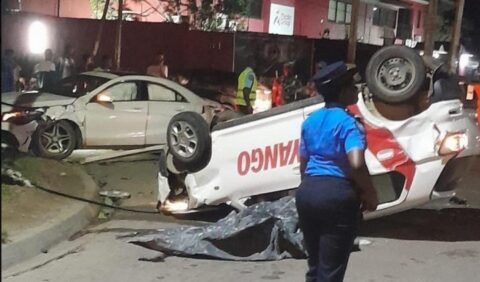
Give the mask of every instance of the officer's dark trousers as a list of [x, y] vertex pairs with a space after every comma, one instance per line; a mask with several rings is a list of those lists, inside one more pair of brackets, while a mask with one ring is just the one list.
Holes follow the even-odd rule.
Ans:
[[348, 180], [340, 178], [323, 176], [313, 177], [306, 176], [303, 180], [296, 193], [296, 204], [299, 216], [300, 227], [303, 232], [308, 256], [308, 271], [305, 278], [307, 282], [316, 281], [320, 282], [333, 281], [343, 281], [348, 261], [355, 237], [360, 216], [359, 205], [356, 193]]

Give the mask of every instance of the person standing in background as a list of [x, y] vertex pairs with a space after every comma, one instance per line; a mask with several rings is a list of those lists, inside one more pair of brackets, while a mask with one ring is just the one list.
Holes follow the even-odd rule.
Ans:
[[164, 53], [162, 51], [158, 52], [155, 58], [155, 63], [152, 65], [148, 66], [147, 71], [146, 70], [147, 75], [156, 76], [154, 77], [168, 78], [168, 67], [165, 62], [165, 57]]
[[14, 49], [7, 49], [4, 51], [4, 55], [1, 62], [1, 92], [8, 92], [15, 91], [16, 85], [16, 81], [17, 81], [15, 73], [18, 66], [14, 58]]
[[252, 68], [246, 67], [240, 74], [238, 78], [236, 101], [237, 111], [245, 115], [253, 113], [253, 106], [256, 99], [256, 95], [257, 85], [258, 84], [256, 76]]
[[46, 49], [44, 55], [44, 59], [34, 66], [34, 70], [33, 73], [37, 81], [37, 85], [39, 89], [40, 88], [46, 87], [52, 83], [53, 82], [56, 69], [56, 67], [53, 61], [53, 53], [51, 49]]
[[94, 59], [92, 55], [87, 53], [82, 56], [82, 65], [79, 69], [78, 72], [86, 72], [91, 71], [95, 69]]
[[111, 71], [113, 63], [111, 58], [107, 55], [103, 55], [101, 59], [101, 63], [100, 66], [97, 67], [93, 70], [96, 71], [107, 71], [105, 72]]
[[51, 49], [46, 49], [44, 55], [44, 60], [40, 61], [39, 63], [35, 65], [34, 69], [34, 73], [45, 72], [52, 72], [56, 70], [56, 67], [53, 61], [53, 53]]
[[75, 60], [73, 59], [74, 53], [74, 49], [71, 45], [67, 44], [65, 47], [63, 56], [59, 58], [57, 65], [57, 70], [59, 74], [59, 78], [62, 79], [66, 77], [68, 77], [74, 74], [75, 74], [76, 68]]

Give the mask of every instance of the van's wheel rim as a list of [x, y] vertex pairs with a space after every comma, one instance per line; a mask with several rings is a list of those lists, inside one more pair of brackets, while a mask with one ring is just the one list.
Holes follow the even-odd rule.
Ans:
[[65, 152], [69, 150], [73, 143], [73, 139], [68, 132], [68, 131], [61, 123], [57, 123], [44, 130], [41, 136], [41, 144], [44, 149], [50, 153], [60, 154]]
[[381, 64], [377, 76], [381, 86], [388, 92], [397, 91], [401, 91], [406, 88], [410, 86], [414, 82], [415, 72], [415, 68], [411, 62], [402, 58], [390, 58]]
[[176, 153], [178, 153], [181, 157], [188, 158], [192, 157], [197, 149], [198, 139], [197, 135], [191, 126], [186, 122], [180, 121], [176, 121], [178, 122], [173, 123], [172, 128], [170, 135], [171, 146], [172, 146]]

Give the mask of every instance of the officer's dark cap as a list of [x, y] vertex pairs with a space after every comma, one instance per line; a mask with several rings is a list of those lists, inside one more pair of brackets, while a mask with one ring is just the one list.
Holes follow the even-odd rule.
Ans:
[[313, 77], [313, 81], [319, 86], [322, 85], [326, 86], [332, 82], [345, 81], [351, 79], [355, 81], [355, 75], [357, 70], [354, 65], [346, 65], [343, 61], [339, 61], [331, 64], [324, 67]]

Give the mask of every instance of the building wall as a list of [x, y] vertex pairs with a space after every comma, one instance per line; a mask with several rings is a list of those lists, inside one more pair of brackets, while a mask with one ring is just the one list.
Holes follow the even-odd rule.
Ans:
[[[348, 38], [350, 26], [343, 24], [338, 24], [328, 21], [328, 0], [257, 0], [263, 2], [261, 19], [250, 18], [247, 23], [248, 31], [257, 32], [268, 32], [269, 28], [270, 6], [273, 3], [295, 7], [294, 35], [306, 36], [310, 38], [320, 38], [323, 31], [328, 28], [330, 31], [330, 38], [342, 40]], [[57, 16], [57, 11], [58, 3], [60, 3], [60, 17], [83, 18], [92, 18], [93, 14], [90, 4], [90, 0], [22, 0], [22, 10], [26, 12], [32, 12], [47, 15]], [[378, 45], [383, 45], [383, 28], [378, 26], [373, 25], [373, 5], [361, 1], [359, 11], [359, 20], [357, 34], [359, 42]], [[161, 22], [165, 21], [164, 16], [157, 12], [149, 13], [155, 9], [161, 12], [165, 9], [164, 4], [155, 4], [151, 0], [152, 6], [143, 1], [139, 2], [135, 2], [131, 0], [124, 0], [127, 8], [139, 14], [150, 14], [147, 16], [138, 18], [142, 21], [151, 22]], [[417, 35], [423, 42], [423, 24], [426, 14], [425, 12], [426, 6], [416, 3], [412, 3], [411, 7], [412, 11], [412, 36]], [[418, 11], [422, 11], [421, 19], [419, 27], [417, 27]]]
[[[330, 31], [330, 39], [346, 39], [350, 31], [350, 25], [339, 24], [328, 21], [328, 0], [305, 0], [297, 2], [296, 11], [296, 27], [295, 31], [297, 35], [302, 35], [313, 38], [320, 38], [323, 31], [328, 28]], [[357, 27], [357, 37], [359, 42], [378, 45], [383, 45], [383, 27], [373, 25], [373, 12], [374, 5], [363, 2], [361, 2], [359, 9], [359, 21]], [[425, 15], [425, 6], [418, 4], [412, 4], [412, 20], [413, 34], [423, 36], [423, 18]], [[422, 11], [422, 17], [419, 28], [417, 28], [417, 19], [418, 11]]]
[[[198, 69], [205, 68], [215, 70], [231, 71], [233, 66], [233, 33], [218, 33], [195, 31], [189, 31], [188, 26], [181, 24], [164, 23], [160, 24], [144, 22], [125, 22], [123, 26], [122, 45], [122, 58], [121, 65], [123, 70], [132, 70], [138, 72], [144, 72], [147, 66], [152, 63], [155, 55], [158, 51], [163, 51], [166, 57], [166, 61], [171, 72], [186, 69]], [[75, 60], [79, 65], [82, 55], [92, 52], [100, 22], [100, 20], [65, 18], [46, 16], [38, 16], [33, 19], [30, 15], [3, 15], [1, 19], [1, 27], [2, 37], [1, 46], [2, 50], [10, 48], [15, 50], [17, 58], [33, 62], [39, 61], [43, 54], [32, 54], [29, 49], [29, 28], [33, 21], [41, 21], [47, 28], [47, 48], [51, 48], [57, 58], [61, 56], [65, 45], [70, 43], [75, 49]], [[115, 45], [116, 23], [112, 21], [107, 21], [101, 41], [97, 59], [105, 54], [113, 58]], [[8, 32], [13, 30], [17, 32]]]
[[[416, 38], [415, 36], [420, 36], [421, 39], [420, 42], [423, 42], [424, 32], [424, 25], [427, 14], [427, 6], [422, 5], [418, 4], [414, 4], [413, 7], [414, 12], [412, 16], [412, 21], [413, 31], [412, 35]], [[417, 21], [419, 21], [419, 25], [417, 28]], [[419, 16], [418, 12], [420, 12], [420, 19], [418, 18]]]

